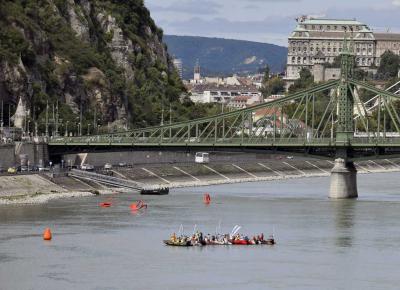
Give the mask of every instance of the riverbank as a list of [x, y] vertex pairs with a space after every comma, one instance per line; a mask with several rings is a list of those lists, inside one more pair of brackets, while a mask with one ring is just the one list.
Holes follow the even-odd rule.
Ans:
[[[327, 160], [299, 159], [295, 160], [282, 159], [284, 160], [270, 160], [261, 162], [200, 164], [154, 164], [150, 166], [139, 166], [130, 168], [124, 167], [115, 167], [112, 172], [115, 177], [127, 179], [148, 185], [171, 188], [198, 187], [213, 185], [253, 182], [262, 182], [292, 179], [322, 177], [328, 177], [334, 162]], [[36, 175], [10, 176], [0, 176], [0, 204], [39, 204], [48, 202], [55, 199], [85, 197], [96, 194], [105, 195], [117, 192], [132, 192], [132, 190], [109, 188], [90, 180], [81, 180], [71, 177], [65, 177], [52, 178], [48, 176], [35, 174]], [[362, 161], [355, 163], [359, 174], [394, 172], [400, 172], [400, 159]]]

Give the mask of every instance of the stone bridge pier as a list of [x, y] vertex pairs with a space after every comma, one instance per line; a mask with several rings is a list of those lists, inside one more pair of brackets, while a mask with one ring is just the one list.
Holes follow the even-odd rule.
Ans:
[[332, 199], [350, 199], [358, 197], [357, 184], [357, 171], [352, 161], [347, 161], [344, 159], [340, 158], [335, 160], [335, 164], [331, 172], [331, 180], [329, 197]]

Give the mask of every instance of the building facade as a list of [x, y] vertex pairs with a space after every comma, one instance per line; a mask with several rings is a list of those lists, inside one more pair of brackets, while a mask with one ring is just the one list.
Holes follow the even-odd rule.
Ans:
[[253, 98], [260, 98], [261, 94], [258, 89], [254, 86], [244, 86], [226, 85], [204, 84], [199, 85], [195, 85], [191, 87], [186, 87], [191, 94], [190, 98], [193, 102], [198, 103], [214, 103], [229, 104], [233, 98], [240, 96], [247, 96]]
[[180, 78], [183, 79], [183, 63], [181, 59], [175, 59], [177, 58], [173, 59], [173, 64], [176, 70], [177, 71]]
[[385, 51], [390, 50], [397, 54], [400, 54], [400, 34], [384, 33], [374, 33], [367, 25], [355, 20], [325, 19], [318, 19], [303, 16], [297, 19], [298, 24], [288, 39], [288, 54], [286, 75], [285, 79], [289, 82], [299, 78], [299, 73], [303, 67], [313, 71], [314, 64], [320, 64], [321, 58], [327, 63], [332, 64], [337, 56], [339, 56], [343, 48], [343, 41], [345, 37], [352, 37], [354, 41], [354, 52], [356, 56], [356, 65], [360, 68], [367, 70], [379, 65], [381, 56]]

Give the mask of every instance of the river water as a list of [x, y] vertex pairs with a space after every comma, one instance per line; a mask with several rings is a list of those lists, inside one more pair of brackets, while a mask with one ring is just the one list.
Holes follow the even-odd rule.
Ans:
[[[104, 209], [97, 205], [107, 197], [95, 197], [53, 201], [45, 205], [19, 206], [0, 206], [0, 289], [217, 289], [400, 289], [400, 210], [399, 173], [359, 175], [359, 186], [360, 198], [356, 201], [332, 201], [327, 198], [329, 178], [315, 178], [214, 186], [202, 188], [172, 190], [169, 196], [143, 198], [149, 205], [148, 211], [138, 214], [130, 213], [129, 203], [142, 198], [134, 194], [119, 194], [113, 196], [114, 207]], [[273, 232], [278, 244], [274, 246], [232, 247], [176, 248], [164, 246], [161, 242], [183, 224], [186, 233], [192, 232], [194, 224], [205, 233], [213, 233], [220, 222], [222, 232], [229, 232], [237, 223], [243, 227], [242, 232], [251, 234], [264, 232], [265, 236]], [[41, 234], [46, 226], [53, 230], [53, 240], [49, 242], [42, 241]], [[212, 197], [211, 206], [202, 204], [202, 194], [208, 191]]]

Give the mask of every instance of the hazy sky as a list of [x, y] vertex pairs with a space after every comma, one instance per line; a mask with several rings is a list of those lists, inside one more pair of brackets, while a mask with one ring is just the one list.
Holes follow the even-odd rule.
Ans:
[[206, 36], [211, 37], [219, 37], [248, 40], [273, 43], [287, 46], [287, 38], [289, 34], [296, 25], [295, 18], [301, 15], [311, 15], [329, 18], [355, 18], [367, 24], [375, 30], [383, 32], [389, 29], [394, 32], [400, 32], [400, 0], [145, 0], [146, 5], [150, 10], [153, 18], [166, 34]]

